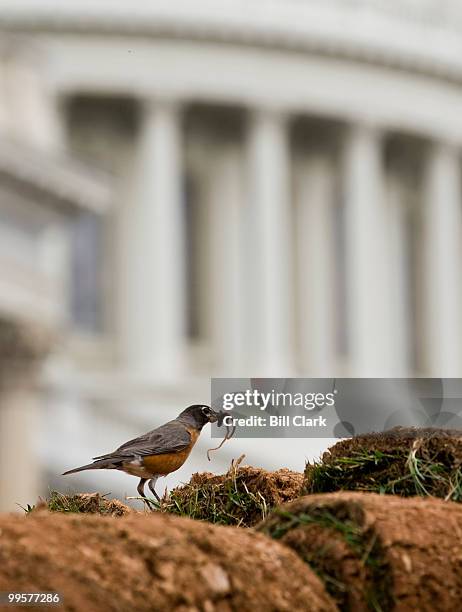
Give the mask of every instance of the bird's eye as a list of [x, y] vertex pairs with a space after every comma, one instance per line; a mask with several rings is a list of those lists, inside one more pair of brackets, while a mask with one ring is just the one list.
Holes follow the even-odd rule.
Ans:
[[203, 407], [202, 408], [202, 412], [205, 416], [209, 416], [211, 414], [210, 409], [209, 407], [205, 406]]

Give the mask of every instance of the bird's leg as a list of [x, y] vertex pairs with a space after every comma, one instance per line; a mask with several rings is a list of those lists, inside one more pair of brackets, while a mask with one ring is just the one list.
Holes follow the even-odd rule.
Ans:
[[155, 490], [155, 485], [158, 479], [158, 477], [154, 477], [149, 480], [148, 485], [150, 490], [153, 494], [159, 503], [161, 500], [159, 496]]
[[144, 486], [148, 479], [144, 478], [141, 478], [139, 483], [137, 487], [137, 490], [144, 502], [148, 507], [151, 511], [153, 509], [151, 503], [146, 497], [144, 491]]

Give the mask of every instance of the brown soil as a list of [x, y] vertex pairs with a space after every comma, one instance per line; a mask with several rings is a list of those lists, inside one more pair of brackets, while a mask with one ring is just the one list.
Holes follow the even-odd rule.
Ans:
[[305, 496], [275, 511], [258, 529], [289, 546], [318, 573], [341, 610], [350, 611], [374, 610], [408, 612], [433, 612], [436, 608], [440, 612], [458, 610], [462, 599], [462, 508], [459, 504], [433, 499], [409, 498], [347, 492]]
[[388, 431], [362, 435], [339, 442], [323, 454], [321, 462], [307, 465], [305, 472], [305, 493], [331, 492], [341, 490], [353, 490], [388, 493], [404, 496], [421, 495], [429, 495], [462, 502], [462, 431], [431, 428], [418, 429], [398, 427]]
[[0, 517], [0, 591], [44, 592], [57, 591], [63, 596], [63, 606], [55, 609], [90, 612], [103, 610], [124, 612], [128, 610], [147, 611], [253, 611], [257, 610], [286, 611], [334, 612], [336, 608], [318, 578], [292, 551], [260, 534], [231, 527], [215, 526], [158, 513], [146, 516], [136, 512], [114, 520], [109, 517], [43, 512], [38, 511], [27, 516], [4, 515]]
[[284, 469], [273, 472], [258, 468], [247, 466], [240, 467], [238, 461], [233, 463], [225, 475], [216, 475], [209, 473], [197, 473], [192, 476], [190, 482], [173, 490], [163, 502], [160, 510], [214, 523], [250, 527], [265, 518], [271, 508], [300, 497], [304, 479], [303, 474]]

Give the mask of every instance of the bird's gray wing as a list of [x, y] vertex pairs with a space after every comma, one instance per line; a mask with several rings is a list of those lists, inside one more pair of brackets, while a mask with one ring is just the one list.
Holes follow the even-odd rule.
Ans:
[[118, 458], [122, 458], [137, 456], [144, 456], [164, 454], [172, 452], [178, 452], [188, 447], [191, 442], [191, 435], [183, 424], [175, 420], [163, 425], [143, 435], [133, 439], [125, 443], [111, 453], [93, 458], [95, 459]]

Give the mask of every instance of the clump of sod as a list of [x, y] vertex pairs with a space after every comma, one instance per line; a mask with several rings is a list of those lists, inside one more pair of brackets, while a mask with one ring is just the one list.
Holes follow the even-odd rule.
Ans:
[[272, 508], [282, 503], [297, 498], [300, 494], [303, 483], [303, 475], [286, 469], [271, 472], [260, 468], [240, 466], [243, 456], [233, 463], [225, 475], [214, 475], [210, 473], [197, 473], [192, 476], [190, 482], [173, 490], [168, 497], [164, 498], [158, 506], [161, 511], [219, 524], [249, 527], [264, 519]]
[[374, 610], [378, 612], [389, 608], [389, 599], [382, 584], [386, 577], [386, 569], [382, 559], [381, 545], [374, 534], [365, 534], [363, 528], [365, 516], [361, 503], [356, 503], [356, 498], [341, 500], [337, 503], [329, 496], [325, 497], [326, 504], [319, 496], [307, 496], [287, 505], [274, 509], [268, 518], [258, 526], [257, 530], [293, 549], [305, 563], [311, 567], [324, 583], [328, 592], [341, 610]]
[[306, 465], [304, 493], [332, 492], [342, 490], [361, 491], [408, 496], [431, 496], [459, 502], [462, 500], [462, 431], [431, 428], [420, 429], [399, 427], [388, 431], [361, 435], [338, 443], [324, 453], [320, 462], [310, 463]]
[[117, 500], [111, 499], [106, 499], [106, 496], [98, 493], [91, 493], [69, 495], [65, 495], [56, 491], [52, 491], [47, 499], [40, 499], [38, 503], [34, 506], [29, 506], [24, 510], [28, 513], [38, 510], [47, 510], [52, 512], [108, 515], [116, 517], [125, 515], [133, 511], [130, 508]]
[[368, 493], [339, 492], [330, 494], [308, 495], [274, 510], [257, 530], [279, 541], [293, 550], [317, 573], [340, 609], [346, 612], [389, 612], [403, 610], [434, 610], [436, 601], [438, 610], [452, 610], [458, 607], [462, 593], [462, 575], [460, 571], [460, 541], [454, 536], [460, 532], [462, 525], [462, 505], [435, 499], [413, 497], [405, 499], [395, 496], [384, 496]]

